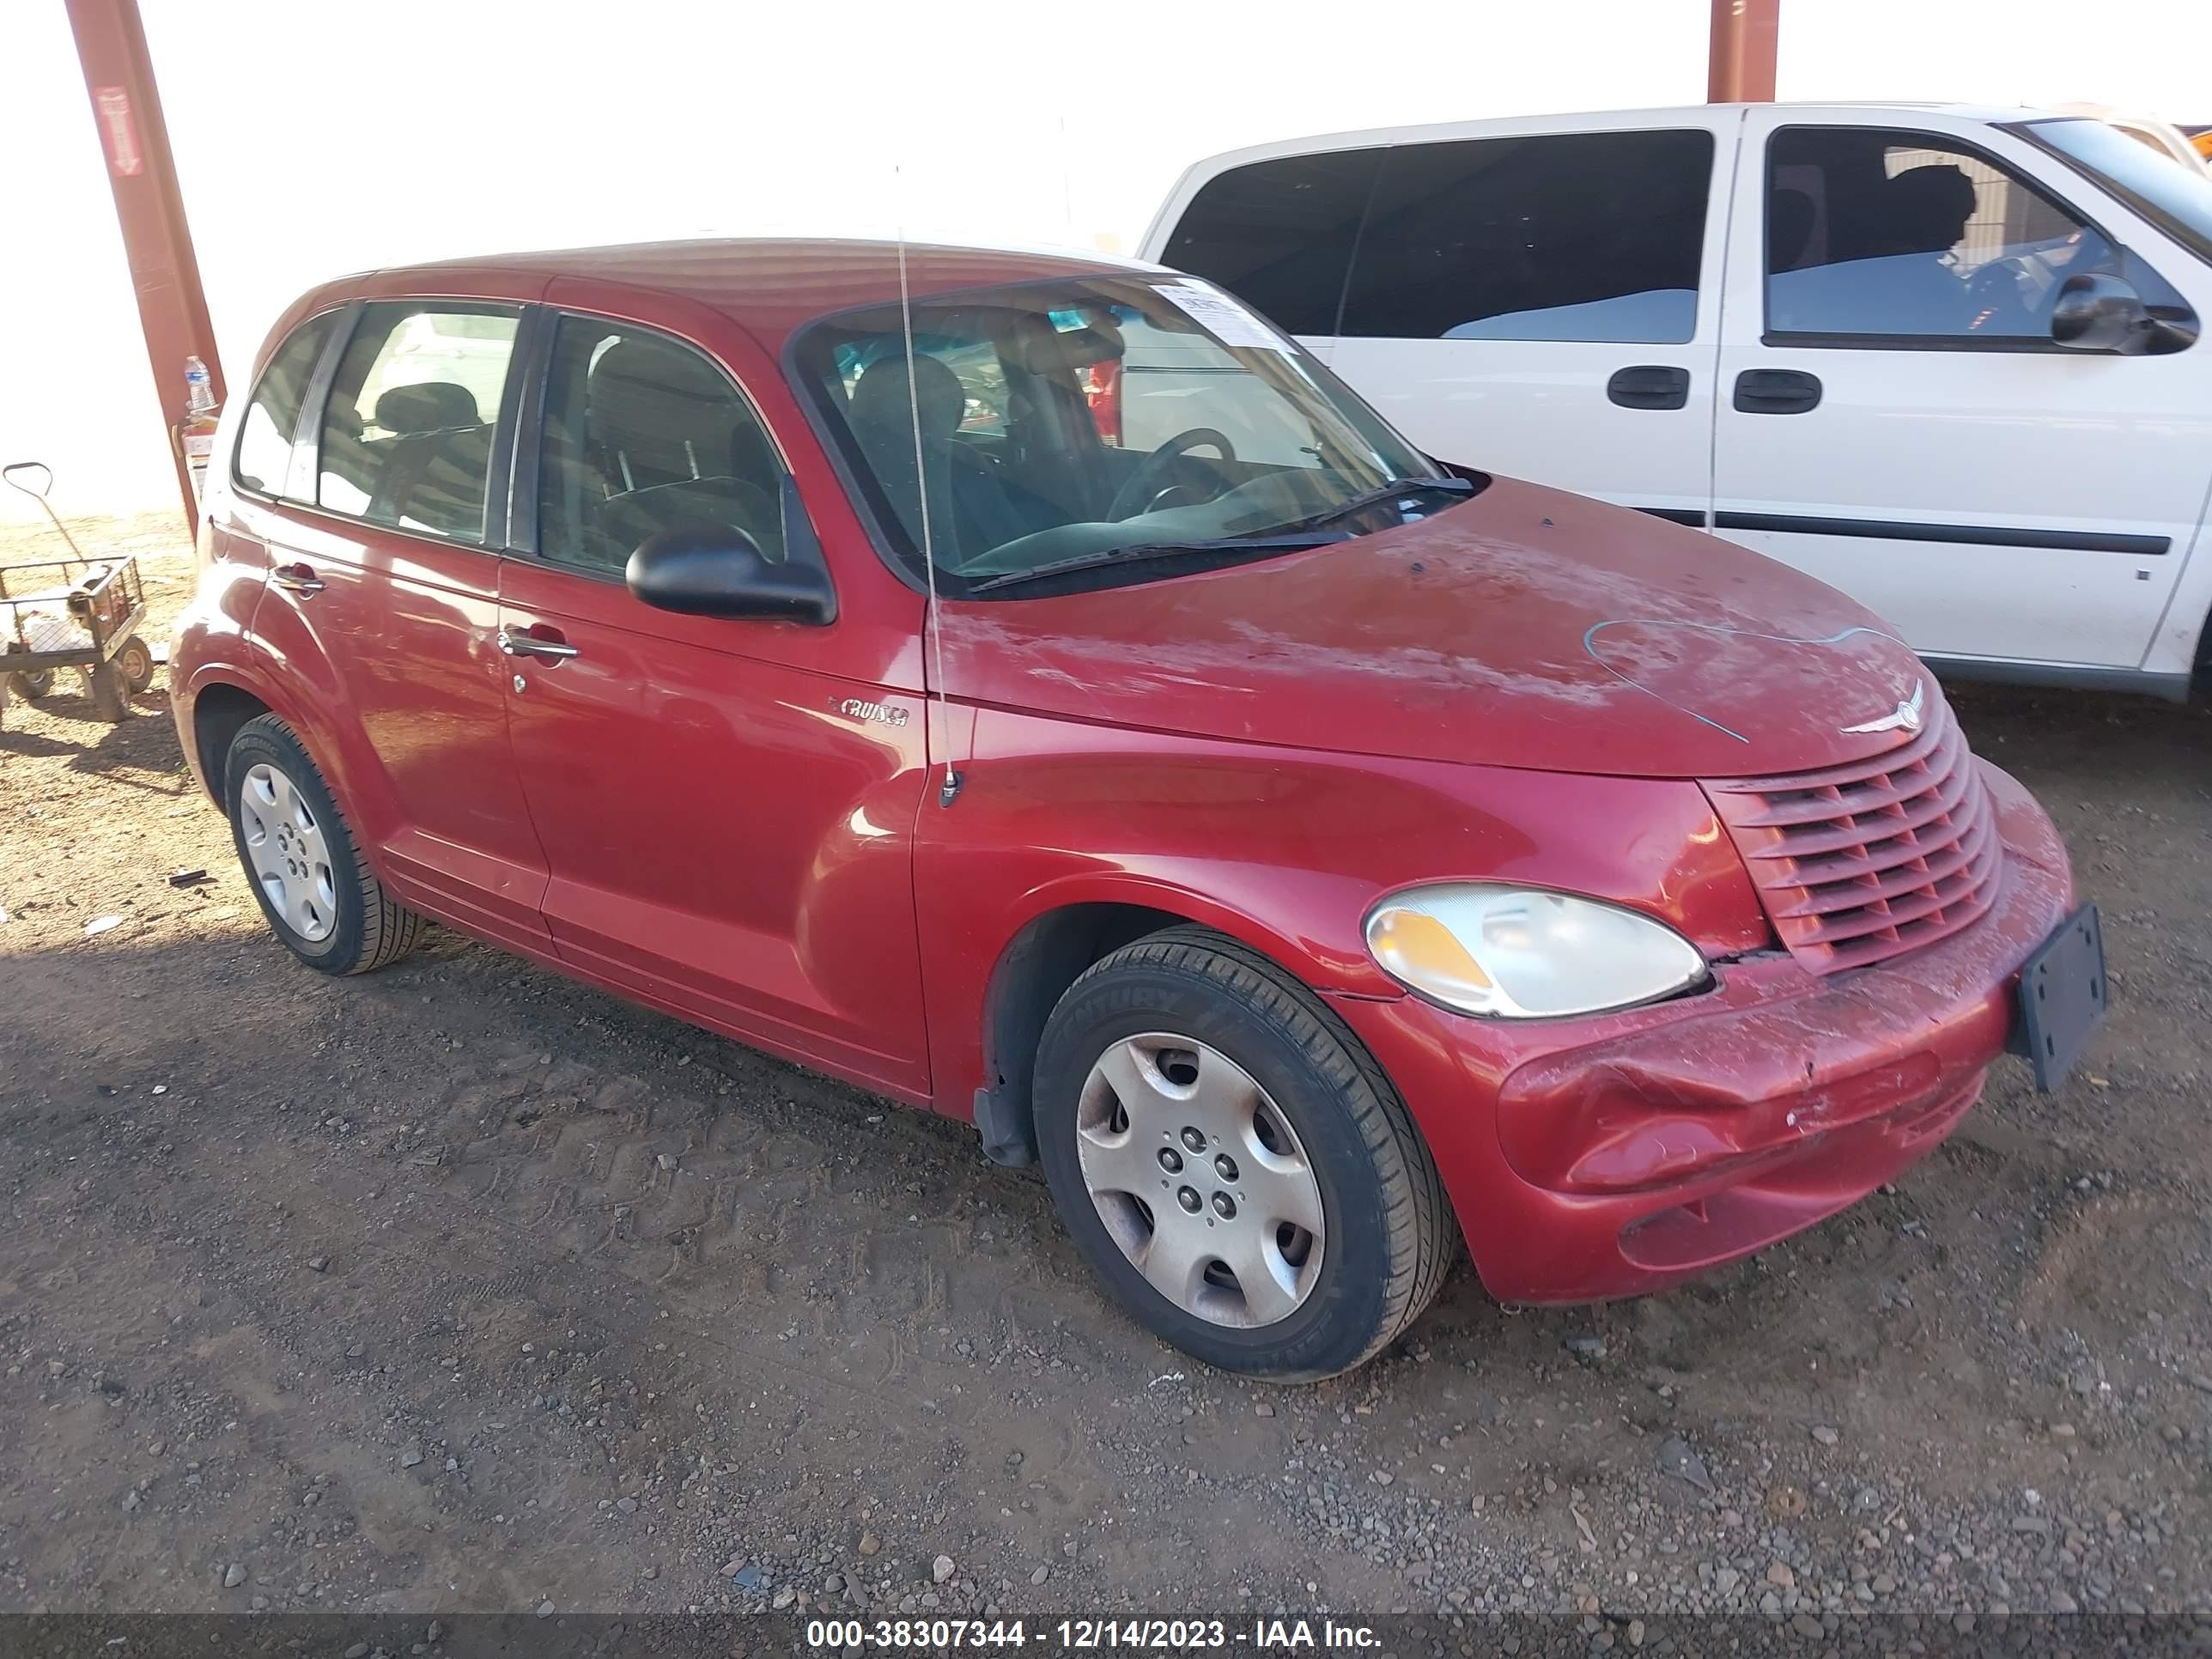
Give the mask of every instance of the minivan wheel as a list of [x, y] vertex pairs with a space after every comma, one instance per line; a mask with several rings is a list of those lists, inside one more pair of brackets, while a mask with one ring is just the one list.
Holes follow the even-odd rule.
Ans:
[[1178, 927], [1135, 942], [1093, 965], [1059, 1001], [1039, 1042], [1034, 1099], [1041, 1158], [1060, 1215], [1084, 1255], [1122, 1304], [1150, 1329], [1194, 1357], [1224, 1370], [1287, 1382], [1325, 1376], [1363, 1363], [1397, 1337], [1431, 1302], [1455, 1251], [1455, 1235], [1432, 1161], [1390, 1081], [1326, 1006], [1266, 958], [1209, 930]]
[[423, 918], [390, 898], [360, 854], [348, 825], [318, 769], [289, 726], [272, 714], [244, 724], [229, 746], [225, 766], [225, 796], [240, 860], [266, 919], [280, 940], [303, 963], [327, 974], [347, 975], [380, 969], [414, 947], [426, 924]]

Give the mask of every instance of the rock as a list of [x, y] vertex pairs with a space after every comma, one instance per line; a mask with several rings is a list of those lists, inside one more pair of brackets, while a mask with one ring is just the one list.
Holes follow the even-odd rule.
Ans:
[[934, 1559], [932, 1566], [932, 1575], [933, 1582], [938, 1584], [944, 1584], [952, 1577], [956, 1571], [956, 1565], [950, 1556], [940, 1554]]
[[248, 1576], [247, 1570], [240, 1564], [232, 1564], [226, 1568], [222, 1578], [223, 1588], [234, 1589], [246, 1582]]
[[543, 1619], [551, 1616], [555, 1611], [555, 1605], [550, 1599], [541, 1600], [535, 1611], [537, 1617]]
[[1771, 1563], [1765, 1574], [1765, 1581], [1778, 1589], [1785, 1591], [1795, 1588], [1796, 1581], [1794, 1571], [1786, 1563], [1777, 1560]]
[[648, 1580], [657, 1580], [659, 1573], [659, 1570], [657, 1565], [648, 1565], [642, 1570], [642, 1577]]
[[635, 1514], [640, 1506], [634, 1498], [625, 1496], [617, 1500], [615, 1507], [619, 1512], [624, 1515]]
[[1714, 1485], [1703, 1460], [1686, 1442], [1678, 1437], [1669, 1437], [1662, 1443], [1657, 1451], [1656, 1462], [1660, 1472], [1682, 1480], [1708, 1493], [1714, 1490]]
[[330, 1261], [327, 1255], [317, 1255], [308, 1259], [307, 1265], [314, 1273], [322, 1273], [327, 1271]]
[[1793, 1614], [1790, 1621], [1790, 1626], [1797, 1635], [1809, 1640], [1817, 1640], [1825, 1635], [1821, 1621], [1808, 1612], [1802, 1610]]
[[1255, 1405], [1255, 1415], [1263, 1418], [1272, 1418], [1276, 1414], [1274, 1405], [1266, 1401], [1260, 1401]]
[[657, 1156], [657, 1164], [663, 1171], [674, 1171], [678, 1166], [678, 1159], [674, 1155], [664, 1152]]
[[1395, 1477], [1388, 1471], [1377, 1470], [1373, 1473], [1372, 1478], [1375, 1483], [1386, 1487], [1393, 1484]]
[[878, 1553], [881, 1547], [881, 1541], [872, 1532], [864, 1532], [858, 1546], [858, 1553], [864, 1557], [872, 1557]]
[[135, 1488], [126, 1493], [121, 1506], [126, 1512], [135, 1511], [140, 1505], [142, 1499], [140, 1492]]
[[763, 1581], [763, 1569], [757, 1564], [744, 1564], [728, 1575], [733, 1588], [748, 1592], [758, 1591]]
[[824, 1595], [835, 1595], [842, 1591], [846, 1583], [845, 1576], [839, 1572], [832, 1571], [823, 1578], [822, 1588]]
[[1894, 1593], [1898, 1587], [1897, 1580], [1888, 1572], [1877, 1572], [1871, 1580], [1871, 1588], [1877, 1595], [1887, 1595]]
[[1741, 1574], [1733, 1567], [1723, 1566], [1715, 1574], [1715, 1590], [1717, 1595], [1726, 1596], [1732, 1593], [1741, 1582]]
[[1049, 1566], [1041, 1565], [1033, 1570], [1030, 1577], [1030, 1583], [1033, 1585], [1041, 1585], [1046, 1583], [1049, 1576]]
[[364, 1659], [370, 1649], [366, 1642], [357, 1642], [344, 1650], [343, 1659]]
[[2054, 1589], [2049, 1595], [2050, 1612], [2063, 1614], [2070, 1614], [2079, 1612], [2079, 1605], [2075, 1599], [2064, 1590]]
[[1601, 1359], [1607, 1355], [1607, 1348], [1605, 1340], [1601, 1337], [1593, 1334], [1577, 1334], [1566, 1338], [1563, 1345], [1569, 1352], [1579, 1358], [1592, 1359]]
[[796, 1600], [797, 1591], [790, 1586], [787, 1585], [777, 1589], [772, 1600], [772, 1607], [777, 1609], [787, 1608]]
[[424, 1460], [422, 1451], [411, 1449], [400, 1457], [399, 1465], [403, 1469], [414, 1468], [421, 1464]]
[[1835, 1447], [1839, 1442], [1839, 1432], [1836, 1428], [1825, 1425], [1818, 1425], [1810, 1429], [1811, 1437], [1818, 1443], [1825, 1447]]

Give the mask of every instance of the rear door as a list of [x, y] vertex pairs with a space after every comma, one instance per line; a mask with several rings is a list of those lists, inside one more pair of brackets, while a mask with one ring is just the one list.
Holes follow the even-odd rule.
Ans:
[[2198, 347], [2166, 356], [2131, 357], [2067, 349], [2051, 341], [2048, 315], [2058, 283], [2079, 270], [2123, 274], [2149, 303], [2187, 307], [2172, 283], [2197, 273], [2159, 268], [2179, 256], [2021, 139], [1981, 124], [1933, 114], [1912, 122], [1867, 123], [1864, 112], [1763, 108], [1748, 115], [1732, 247], [1717, 429], [1716, 504], [1719, 532], [1831, 582], [1887, 618], [1917, 650], [1943, 657], [2129, 669], [2142, 661], [2185, 558], [2212, 476], [2212, 413]]
[[[538, 902], [546, 875], [507, 739], [503, 688], [507, 665], [496, 648], [497, 542], [504, 533], [503, 453], [514, 412], [509, 383], [521, 307], [465, 301], [391, 300], [359, 306], [320, 406], [313, 448], [291, 465], [291, 495], [241, 514], [240, 528], [264, 546], [270, 572], [253, 630], [326, 725], [328, 752], [319, 755], [386, 878], [402, 896], [489, 938], [527, 947], [545, 942]], [[252, 444], [241, 441], [240, 466], [260, 476]]]
[[540, 380], [541, 434], [518, 470], [517, 495], [536, 523], [502, 571], [498, 626], [509, 653], [506, 714], [531, 811], [550, 864], [544, 908], [560, 955], [602, 981], [777, 1052], [835, 1067], [912, 1099], [927, 1091], [910, 856], [927, 759], [921, 687], [884, 684], [866, 623], [846, 617], [825, 628], [677, 615], [642, 605], [627, 591], [623, 570], [634, 547], [657, 532], [698, 522], [743, 530], [773, 559], [813, 530], [779, 447], [752, 402], [722, 366], [692, 343], [626, 320], [566, 310], [555, 318]]
[[1535, 123], [1489, 123], [1458, 136], [1262, 160], [1216, 176], [1195, 191], [1159, 257], [1235, 289], [1315, 346], [1344, 379], [1424, 448], [1446, 460], [1540, 481], [1702, 525], [1709, 505], [1719, 286], [1738, 112], [1578, 117], [1573, 131]]

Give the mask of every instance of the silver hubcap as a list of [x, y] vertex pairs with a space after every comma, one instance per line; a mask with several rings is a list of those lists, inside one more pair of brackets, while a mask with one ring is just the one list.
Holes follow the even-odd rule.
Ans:
[[311, 943], [328, 937], [337, 923], [336, 891], [322, 825], [291, 780], [270, 764], [256, 764], [246, 775], [240, 805], [244, 838], [257, 879], [272, 908], [295, 933]]
[[1249, 1328], [1278, 1322], [1302, 1305], [1317, 1281], [1326, 1236], [1320, 1188], [1295, 1132], [1256, 1080], [1230, 1058], [1189, 1037], [1155, 1032], [1121, 1040], [1102, 1054], [1085, 1079], [1078, 1109], [1078, 1154], [1086, 1188], [1110, 1236], [1152, 1285], [1182, 1310], [1219, 1325]]

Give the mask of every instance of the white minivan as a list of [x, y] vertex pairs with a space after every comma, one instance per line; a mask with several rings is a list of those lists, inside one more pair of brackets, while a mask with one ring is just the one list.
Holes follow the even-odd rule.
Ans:
[[1814, 574], [1883, 614], [1932, 663], [1967, 677], [2118, 687], [2181, 697], [2211, 657], [2212, 551], [2203, 528], [2212, 479], [2212, 345], [2197, 338], [2212, 304], [2212, 182], [2096, 119], [1951, 106], [1716, 106], [1376, 131], [1266, 145], [1203, 161], [1185, 173], [1146, 238], [1144, 255], [1229, 288], [1295, 336], [1439, 459], [1548, 483], [1706, 528]]

